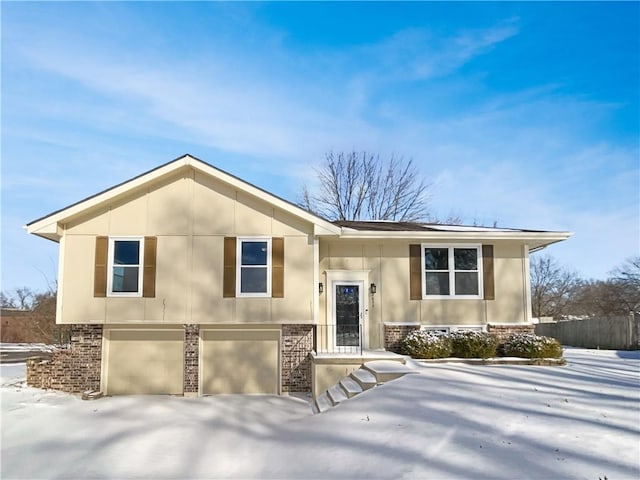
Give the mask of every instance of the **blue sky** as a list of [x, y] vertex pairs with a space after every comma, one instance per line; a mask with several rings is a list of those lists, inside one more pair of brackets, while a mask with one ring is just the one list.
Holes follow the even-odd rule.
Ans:
[[469, 223], [576, 232], [572, 239], [547, 251], [584, 277], [603, 278], [615, 266], [640, 250], [639, 3], [170, 3], [2, 2], [2, 289], [27, 285], [40, 290], [56, 276], [57, 244], [26, 234], [21, 227], [26, 223], [188, 152], [294, 202], [326, 152], [352, 149], [413, 158], [423, 176], [432, 182], [432, 213], [440, 218], [456, 215]]

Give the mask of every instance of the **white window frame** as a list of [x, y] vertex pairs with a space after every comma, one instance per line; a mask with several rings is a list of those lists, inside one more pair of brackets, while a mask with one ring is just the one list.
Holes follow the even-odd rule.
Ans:
[[[272, 237], [237, 237], [236, 248], [236, 297], [271, 297], [272, 291]], [[242, 268], [265, 268], [265, 266], [242, 266], [242, 244], [245, 242], [267, 242], [267, 261], [266, 265], [267, 275], [267, 292], [241, 292]]]
[[[422, 299], [429, 299], [457, 300], [462, 299], [483, 299], [484, 288], [483, 287], [483, 272], [482, 245], [478, 244], [421, 244], [421, 251]], [[425, 259], [425, 248], [435, 248], [448, 249], [448, 271], [449, 277], [449, 295], [439, 295], [427, 294]], [[455, 272], [476, 272], [478, 276], [478, 295], [455, 295]], [[477, 270], [455, 270], [454, 251], [457, 248], [476, 249], [477, 253]], [[445, 270], [436, 270], [433, 272], [445, 272]]]
[[[109, 237], [108, 250], [108, 260], [107, 264], [108, 269], [107, 280], [107, 297], [142, 297], [143, 291], [144, 250], [144, 237], [138, 236], [118, 236], [116, 237]], [[115, 250], [114, 247], [116, 241], [139, 241], [139, 250], [138, 279], [138, 292], [113, 292], [113, 285], [114, 261]], [[133, 265], [128, 266], [133, 268]]]

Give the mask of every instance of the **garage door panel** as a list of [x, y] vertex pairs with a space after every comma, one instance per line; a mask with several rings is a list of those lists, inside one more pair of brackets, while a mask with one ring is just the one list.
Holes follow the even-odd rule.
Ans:
[[203, 351], [202, 361], [203, 369], [202, 390], [204, 394], [233, 393], [258, 393], [277, 394], [279, 389], [279, 331], [237, 331], [203, 331]]
[[183, 394], [183, 346], [184, 332], [175, 330], [149, 331], [123, 331], [110, 331], [107, 372], [107, 394]]

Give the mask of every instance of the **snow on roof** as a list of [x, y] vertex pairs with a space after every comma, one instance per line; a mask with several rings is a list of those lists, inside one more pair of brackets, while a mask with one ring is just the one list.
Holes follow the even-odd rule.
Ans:
[[452, 225], [436, 223], [406, 222], [402, 222], [383, 220], [369, 220], [365, 221], [340, 221], [332, 222], [336, 225], [345, 228], [349, 228], [358, 231], [404, 232], [436, 231], [447, 232], [528, 232], [533, 233], [542, 231], [480, 226], [460, 225]]

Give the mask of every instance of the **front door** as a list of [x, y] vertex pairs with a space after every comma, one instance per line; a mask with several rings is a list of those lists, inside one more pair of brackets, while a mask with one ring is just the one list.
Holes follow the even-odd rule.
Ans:
[[358, 353], [360, 351], [362, 330], [362, 303], [363, 286], [362, 282], [347, 282], [343, 281], [334, 283], [335, 346], [338, 351]]

